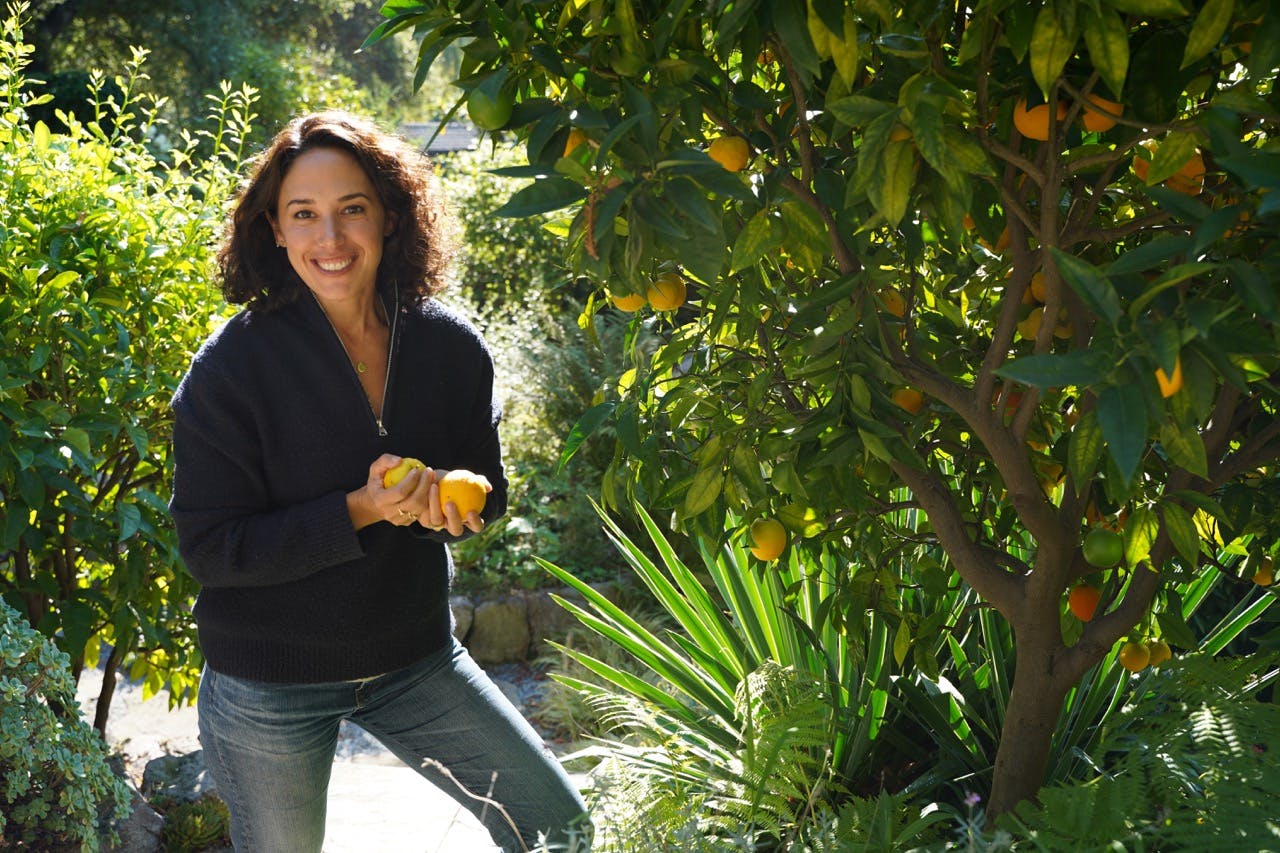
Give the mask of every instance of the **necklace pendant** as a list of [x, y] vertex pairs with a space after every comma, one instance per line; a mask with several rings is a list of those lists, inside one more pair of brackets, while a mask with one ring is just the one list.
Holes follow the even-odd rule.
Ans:
[[367, 367], [363, 361], [357, 361], [356, 368], [359, 374], [364, 374], [367, 372]]

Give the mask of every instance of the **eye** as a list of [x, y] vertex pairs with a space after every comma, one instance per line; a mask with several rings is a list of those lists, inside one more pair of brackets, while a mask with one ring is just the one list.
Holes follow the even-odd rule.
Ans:
[[312, 211], [304, 209], [294, 210], [291, 218], [298, 219], [308, 219], [313, 217], [314, 215]]
[[352, 204], [343, 209], [345, 213], [358, 215], [365, 211], [364, 205], [360, 204]]

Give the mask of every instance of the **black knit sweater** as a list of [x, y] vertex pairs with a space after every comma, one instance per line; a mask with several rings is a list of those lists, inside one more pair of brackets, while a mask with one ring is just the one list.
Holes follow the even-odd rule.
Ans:
[[221, 673], [257, 681], [303, 683], [356, 679], [404, 667], [449, 643], [451, 620], [448, 598], [452, 569], [447, 534], [378, 522], [356, 533], [348, 513], [345, 495], [366, 483], [370, 464], [383, 452], [417, 457], [436, 469], [464, 468], [486, 475], [493, 485], [482, 517], [489, 522], [506, 512], [507, 483], [502, 468], [491, 358], [479, 334], [465, 321], [432, 300], [417, 308], [391, 307], [390, 368], [380, 425], [336, 334], [314, 298], [306, 293], [298, 302], [266, 314], [242, 311], [211, 336], [197, 353], [173, 400], [175, 474], [170, 508], [187, 568], [202, 586], [195, 610], [201, 646], [209, 666]]

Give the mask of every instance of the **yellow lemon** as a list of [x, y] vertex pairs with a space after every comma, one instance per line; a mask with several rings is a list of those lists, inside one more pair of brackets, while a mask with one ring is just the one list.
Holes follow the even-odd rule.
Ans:
[[745, 168], [749, 160], [750, 149], [748, 143], [744, 138], [736, 136], [723, 136], [711, 141], [707, 154], [729, 172], [738, 172]]
[[462, 518], [466, 518], [469, 513], [473, 511], [479, 514], [485, 506], [487, 494], [487, 478], [464, 469], [455, 469], [446, 473], [439, 481], [439, 494], [442, 507], [451, 501], [455, 504]]
[[687, 292], [686, 284], [681, 276], [675, 273], [665, 273], [654, 280], [647, 289], [646, 294], [647, 300], [652, 308], [656, 311], [672, 311], [684, 304]]
[[750, 527], [751, 538], [754, 544], [750, 549], [754, 556], [761, 560], [770, 561], [779, 557], [787, 545], [787, 534], [785, 528], [778, 520], [771, 518], [761, 518], [753, 522]]
[[383, 487], [389, 489], [401, 482], [407, 474], [414, 470], [422, 470], [426, 468], [425, 464], [416, 458], [405, 457], [395, 466], [387, 471], [383, 477]]

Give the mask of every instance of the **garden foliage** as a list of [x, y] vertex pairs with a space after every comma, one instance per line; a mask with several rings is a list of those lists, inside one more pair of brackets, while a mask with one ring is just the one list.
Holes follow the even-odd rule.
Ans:
[[[65, 133], [28, 119], [27, 109], [40, 100], [23, 74], [31, 50], [19, 40], [19, 21], [9, 17], [0, 54], [0, 227], [0, 412], [0, 594], [71, 657], [73, 674], [98, 664], [102, 642], [111, 646], [108, 670], [122, 667], [151, 694], [167, 686], [173, 701], [192, 699], [200, 664], [190, 611], [196, 584], [182, 568], [166, 507], [171, 473], [169, 400], [194, 351], [225, 311], [212, 277], [212, 243], [244, 152], [241, 147], [250, 118], [250, 93], [223, 88], [206, 127], [190, 132], [159, 126], [155, 101], [144, 94], [143, 51], [112, 83], [119, 98], [91, 101], [92, 120], [82, 124], [67, 114]], [[104, 730], [113, 679], [107, 679], [95, 722]], [[176, 139], [176, 147], [160, 155], [149, 144], [161, 137]], [[198, 158], [190, 156], [201, 141], [213, 154]], [[97, 78], [94, 91], [106, 92], [104, 78]]]

